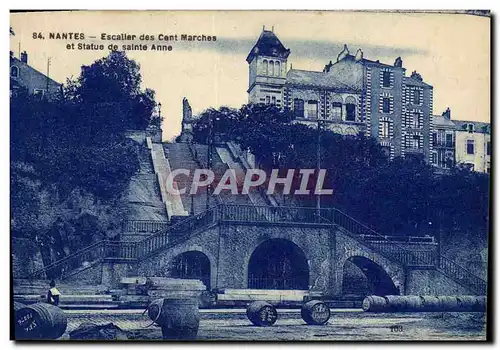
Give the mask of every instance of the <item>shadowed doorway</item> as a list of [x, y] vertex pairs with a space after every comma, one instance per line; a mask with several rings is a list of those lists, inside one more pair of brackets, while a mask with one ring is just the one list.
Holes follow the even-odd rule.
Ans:
[[309, 274], [309, 270], [307, 260], [302, 250], [296, 245], [290, 241], [282, 239], [270, 239], [260, 244], [254, 251], [251, 256], [248, 267], [248, 288], [253, 289], [304, 290], [308, 290]]

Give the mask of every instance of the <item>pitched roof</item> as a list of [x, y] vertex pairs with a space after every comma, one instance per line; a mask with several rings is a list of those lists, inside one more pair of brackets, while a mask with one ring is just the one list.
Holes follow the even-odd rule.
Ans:
[[432, 88], [432, 86], [422, 81], [415, 78], [409, 77], [405, 77], [403, 78], [406, 85], [417, 86], [419, 87]]
[[332, 65], [328, 72], [306, 71], [304, 70], [290, 69], [287, 74], [286, 79], [286, 84], [312, 86], [317, 87], [337, 89], [342, 90], [361, 91], [363, 84], [363, 68], [361, 64], [353, 60], [344, 59]]
[[469, 124], [473, 124], [474, 126], [474, 133], [479, 133], [490, 134], [491, 132], [491, 128], [490, 123], [474, 121], [455, 120], [456, 130], [461, 131], [467, 131], [467, 125]]
[[286, 49], [276, 35], [272, 31], [264, 30], [263, 31], [256, 43], [250, 51], [246, 59], [249, 64], [252, 61], [255, 55], [260, 55], [273, 57], [286, 58], [290, 55], [290, 49]]
[[432, 115], [432, 118], [434, 126], [448, 127], [455, 128], [456, 126], [456, 124], [451, 120], [441, 115]]
[[355, 81], [342, 81], [339, 76], [334, 76], [334, 74], [321, 72], [300, 70], [294, 69], [290, 69], [287, 74], [286, 79], [286, 84], [310, 86], [315, 87], [331, 88], [335, 89], [344, 90], [361, 90], [362, 86]]
[[25, 67], [29, 68], [37, 74], [41, 75], [50, 82], [54, 84], [61, 85], [63, 85], [62, 84], [56, 81], [49, 77], [48, 77], [43, 73], [39, 71], [30, 65], [22, 61], [16, 57], [12, 57], [14, 56], [10, 57], [10, 65], [12, 65], [14, 64], [18, 66]]

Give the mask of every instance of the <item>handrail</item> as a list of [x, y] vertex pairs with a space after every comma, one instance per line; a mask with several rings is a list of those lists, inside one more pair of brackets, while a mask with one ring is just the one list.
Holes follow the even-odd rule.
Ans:
[[445, 257], [446, 256], [441, 255], [439, 261], [438, 268], [442, 271], [447, 275], [451, 276], [455, 281], [461, 284], [469, 287], [473, 287], [476, 292], [480, 294], [486, 294], [487, 283], [484, 279], [474, 274], [462, 266], [458, 264], [452, 260]]
[[66, 262], [69, 261], [77, 255], [81, 255], [86, 252], [92, 250], [93, 250], [98, 247], [101, 246], [104, 241], [105, 240], [101, 240], [81, 249], [76, 252], [56, 261], [42, 268], [35, 271], [28, 276], [29, 279], [29, 277], [38, 275], [46, 271], [61, 265]]
[[[194, 221], [199, 221], [208, 212], [214, 211], [215, 206], [205, 211], [193, 216], [190, 216], [183, 220], [166, 228], [166, 229], [144, 238], [140, 241], [136, 242], [117, 242], [106, 240], [101, 240], [82, 249], [62, 259], [56, 261], [30, 274], [27, 278], [32, 278], [44, 273], [62, 266], [66, 263], [75, 260], [89, 252], [94, 254], [96, 259], [99, 259], [109, 257], [119, 257], [131, 259], [138, 259], [141, 255], [140, 247], [148, 247], [147, 243], [156, 237], [167, 236], [169, 232], [174, 231]], [[124, 247], [128, 249], [126, 254], [114, 254], [111, 250], [111, 256], [109, 256], [110, 250], [106, 249], [115, 245], [115, 250], [122, 252]], [[199, 225], [197, 229], [202, 228]], [[161, 246], [157, 246], [157, 248], [161, 248]], [[214, 216], [215, 219], [218, 216]]]

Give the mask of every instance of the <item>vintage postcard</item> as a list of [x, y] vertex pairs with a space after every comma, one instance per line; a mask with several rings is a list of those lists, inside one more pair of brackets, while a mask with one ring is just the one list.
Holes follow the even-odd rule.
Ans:
[[10, 71], [11, 339], [19, 340], [340, 341], [486, 341], [491, 333], [487, 313], [490, 218], [491, 127], [490, 92], [490, 11], [91, 11], [29, 12], [15, 11], [10, 14]]

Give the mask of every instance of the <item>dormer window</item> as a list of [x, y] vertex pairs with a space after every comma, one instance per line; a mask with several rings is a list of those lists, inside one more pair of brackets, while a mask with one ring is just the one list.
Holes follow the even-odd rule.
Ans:
[[16, 66], [11, 66], [10, 71], [10, 76], [16, 78], [19, 76], [19, 68]]
[[467, 125], [467, 130], [469, 133], [473, 133], [474, 131], [474, 125], [470, 123], [468, 124]]

